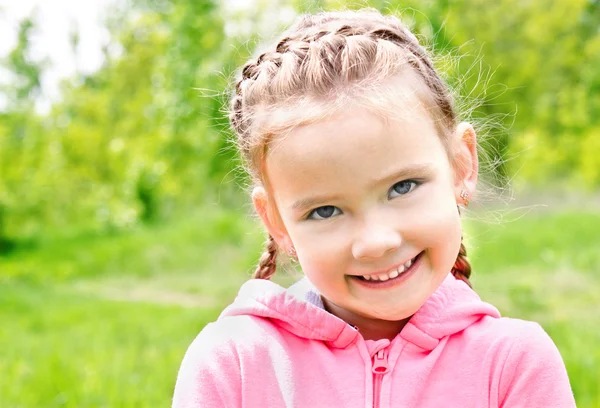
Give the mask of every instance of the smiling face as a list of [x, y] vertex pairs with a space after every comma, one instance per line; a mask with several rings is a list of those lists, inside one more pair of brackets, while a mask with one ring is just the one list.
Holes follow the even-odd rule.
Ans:
[[[272, 234], [282, 247], [294, 247], [303, 271], [323, 296], [330, 311], [349, 322], [367, 319], [399, 321], [415, 313], [446, 277], [456, 260], [461, 241], [461, 225], [457, 207], [464, 179], [457, 177], [431, 118], [417, 101], [406, 100], [399, 108], [409, 113], [400, 120], [385, 120], [364, 108], [356, 106], [327, 120], [299, 127], [273, 145], [267, 156], [265, 166], [270, 195], [255, 194], [255, 204]], [[278, 219], [266, 219], [265, 205]]]

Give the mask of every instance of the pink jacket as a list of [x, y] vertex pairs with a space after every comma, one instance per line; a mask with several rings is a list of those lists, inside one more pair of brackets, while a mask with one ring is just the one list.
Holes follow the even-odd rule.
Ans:
[[521, 320], [502, 318], [494, 307], [484, 302], [465, 284], [450, 275], [393, 340], [365, 341], [358, 331], [323, 308], [319, 295], [306, 279], [286, 290], [271, 281], [251, 280], [243, 285], [235, 302], [226, 309], [215, 323], [208, 324], [190, 346], [181, 366], [173, 400], [173, 408], [231, 408], [235, 407], [260, 408], [349, 408], [394, 407], [412, 408], [557, 407], [563, 408], [576, 407], [563, 361], [554, 343], [538, 324]]

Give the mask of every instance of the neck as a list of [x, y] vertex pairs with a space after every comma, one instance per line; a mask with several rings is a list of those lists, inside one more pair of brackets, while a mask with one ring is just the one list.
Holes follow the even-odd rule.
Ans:
[[410, 317], [399, 321], [392, 321], [370, 318], [358, 315], [340, 307], [337, 305], [324, 298], [323, 299], [323, 303], [327, 311], [343, 320], [349, 324], [357, 328], [365, 340], [375, 340], [384, 339], [393, 340], [398, 334], [410, 319]]

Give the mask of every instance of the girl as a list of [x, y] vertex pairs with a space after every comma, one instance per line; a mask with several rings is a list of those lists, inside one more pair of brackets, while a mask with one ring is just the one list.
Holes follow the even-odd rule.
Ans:
[[[287, 407], [463, 407], [575, 407], [563, 360], [550, 338], [538, 324], [501, 317], [494, 307], [480, 300], [468, 283], [471, 270], [462, 241], [459, 206], [467, 206], [476, 186], [478, 171], [476, 135], [470, 123], [459, 123], [449, 91], [415, 37], [396, 18], [370, 11], [340, 12], [303, 16], [272, 48], [244, 66], [235, 90], [230, 118], [254, 183], [253, 204], [270, 235], [253, 279], [243, 285], [234, 303], [214, 322], [205, 327], [188, 350], [180, 369], [172, 407]], [[276, 269], [276, 258], [280, 250], [298, 261], [306, 277], [287, 290], [269, 281]]]

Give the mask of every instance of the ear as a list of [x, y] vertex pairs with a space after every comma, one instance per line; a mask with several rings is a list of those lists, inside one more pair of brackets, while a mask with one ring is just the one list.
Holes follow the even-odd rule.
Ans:
[[275, 204], [272, 199], [270, 201], [268, 195], [264, 187], [258, 186], [253, 189], [252, 198], [255, 209], [269, 233], [280, 248], [289, 253], [293, 245], [280, 217]]
[[475, 130], [470, 123], [463, 122], [458, 125], [455, 131], [453, 139], [454, 151], [455, 175], [455, 187], [457, 204], [465, 201], [460, 197], [462, 190], [466, 189], [470, 197], [473, 196], [477, 185], [479, 165], [477, 151], [477, 142]]

